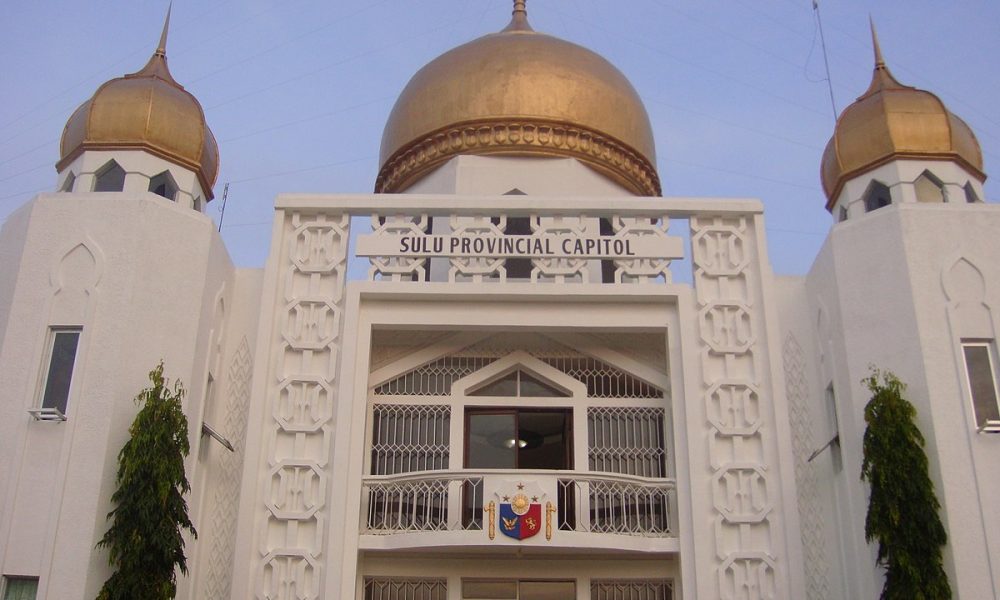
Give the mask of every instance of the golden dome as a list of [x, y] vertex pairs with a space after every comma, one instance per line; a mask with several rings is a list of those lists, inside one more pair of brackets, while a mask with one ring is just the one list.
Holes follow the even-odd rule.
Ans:
[[71, 115], [63, 131], [60, 147], [61, 158], [56, 165], [57, 170], [61, 170], [86, 150], [141, 149], [195, 171], [208, 200], [213, 198], [212, 188], [218, 175], [219, 159], [217, 143], [206, 122], [203, 109], [196, 98], [175, 81], [168, 70], [165, 49], [169, 12], [159, 46], [142, 70], [106, 82]]
[[599, 55], [575, 44], [536, 32], [528, 25], [523, 0], [517, 0], [510, 25], [498, 33], [487, 35], [446, 52], [419, 70], [401, 93], [388, 119], [381, 142], [380, 167], [375, 192], [401, 192], [451, 157], [462, 154], [565, 157], [573, 157], [639, 195], [660, 195], [660, 183], [656, 172], [654, 143], [649, 118], [636, 91], [621, 72]]
[[981, 149], [975, 135], [967, 124], [948, 110], [937, 96], [929, 92], [900, 84], [885, 65], [873, 26], [872, 33], [876, 64], [869, 89], [842, 112], [822, 157], [821, 178], [828, 199], [827, 210], [831, 210], [845, 182], [860, 173], [900, 158], [947, 160], [956, 162], [982, 181], [986, 179]]

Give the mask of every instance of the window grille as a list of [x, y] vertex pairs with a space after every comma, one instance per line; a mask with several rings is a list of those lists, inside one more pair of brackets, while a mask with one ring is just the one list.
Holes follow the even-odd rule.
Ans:
[[[654, 386], [624, 371], [599, 360], [566, 349], [558, 352], [550, 350], [530, 351], [532, 355], [554, 368], [587, 385], [588, 396], [594, 398], [663, 398], [663, 392]], [[486, 350], [473, 356], [465, 353], [441, 358], [403, 374], [376, 387], [374, 391], [376, 396], [413, 395], [426, 396], [450, 396], [453, 382], [491, 364], [504, 355]]]
[[366, 577], [364, 583], [364, 600], [447, 600], [447, 583], [445, 579], [408, 579], [388, 577]]
[[418, 471], [441, 470], [448, 468], [450, 443], [450, 407], [445, 405], [400, 405], [378, 404], [373, 407], [371, 475], [388, 475]]
[[500, 357], [474, 356], [447, 356], [426, 364], [386, 382], [374, 389], [375, 396], [408, 395], [435, 396], [445, 396], [450, 395], [453, 382], [463, 377], [479, 370], [497, 360]]
[[590, 471], [607, 472], [658, 478], [666, 477], [666, 457], [664, 427], [665, 411], [661, 408], [625, 407], [593, 407], [588, 409], [588, 455]]
[[591, 600], [672, 600], [673, 585], [671, 580], [591, 580]]
[[579, 356], [575, 357], [557, 356], [539, 357], [545, 363], [579, 381], [587, 385], [587, 397], [596, 398], [659, 398], [663, 396], [662, 391], [622, 370], [594, 358]]

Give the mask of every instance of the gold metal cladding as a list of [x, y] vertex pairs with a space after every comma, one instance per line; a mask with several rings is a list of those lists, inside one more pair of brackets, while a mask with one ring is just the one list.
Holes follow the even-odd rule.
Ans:
[[[442, 54], [419, 70], [404, 88], [390, 114], [383, 135], [380, 154], [381, 176], [375, 190], [401, 190], [412, 183], [412, 176], [440, 164], [442, 158], [462, 153], [567, 156], [579, 158], [602, 173], [611, 175], [639, 194], [660, 193], [655, 174], [655, 147], [649, 117], [637, 92], [625, 76], [607, 60], [584, 47], [532, 30], [524, 14], [515, 10], [510, 26], [498, 33], [484, 36]], [[600, 152], [584, 151], [551, 141], [513, 142], [537, 134], [545, 135], [558, 127], [572, 137], [584, 136], [595, 140]], [[482, 128], [498, 128], [496, 132], [479, 141]], [[471, 126], [478, 133], [467, 140], [466, 132]], [[640, 163], [643, 167], [623, 166], [627, 163]]]
[[140, 149], [190, 169], [196, 173], [207, 198], [212, 199], [212, 191], [219, 169], [218, 145], [206, 122], [203, 110], [197, 99], [174, 80], [168, 69], [165, 49], [170, 15], [169, 8], [158, 47], [141, 71], [110, 80], [99, 87], [92, 97], [75, 111], [65, 126], [60, 145], [61, 157], [55, 168], [61, 170], [86, 150], [113, 150]]
[[495, 540], [495, 518], [496, 506], [494, 501], [490, 501], [488, 505], [484, 507], [489, 516], [488, 536], [490, 540]]
[[831, 210], [846, 181], [864, 172], [898, 159], [945, 160], [956, 162], [981, 181], [986, 179], [980, 145], [970, 127], [950, 111], [935, 94], [898, 83], [885, 64], [875, 31], [872, 25], [875, 66], [869, 87], [856, 101], [845, 109], [839, 117], [832, 137], [825, 150], [821, 165], [821, 180], [828, 199], [826, 209]]
[[478, 122], [469, 122], [441, 129], [403, 148], [385, 162], [376, 179], [375, 193], [394, 193], [403, 191], [425, 175], [451, 158], [460, 155], [494, 155], [575, 158], [636, 194], [643, 196], [659, 196], [661, 192], [659, 178], [653, 165], [642, 155], [619, 141], [595, 131], [573, 125], [540, 120], [486, 120]]

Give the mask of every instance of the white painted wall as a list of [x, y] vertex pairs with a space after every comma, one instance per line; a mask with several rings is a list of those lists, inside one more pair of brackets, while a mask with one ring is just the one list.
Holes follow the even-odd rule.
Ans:
[[[147, 374], [162, 358], [169, 378], [183, 381], [188, 391], [185, 406], [195, 444], [204, 388], [206, 358], [214, 304], [234, 271], [210, 218], [149, 193], [120, 193], [59, 193], [39, 196], [9, 223], [14, 237], [5, 230], [3, 244], [24, 242], [20, 263], [8, 266], [19, 274], [16, 284], [0, 290], [1, 306], [10, 305], [8, 323], [0, 348], [0, 379], [4, 385], [4, 401], [0, 406], [0, 450], [10, 466], [4, 474], [0, 556], [2, 573], [40, 576], [39, 599], [93, 598], [107, 576], [106, 552], [92, 550], [106, 529], [118, 453], [136, 410], [132, 398], [148, 383]], [[83, 326], [65, 423], [35, 422], [25, 411], [37, 405], [45, 339], [50, 325]]]
[[[837, 524], [850, 534], [847, 554], [854, 560], [847, 568], [857, 579], [853, 597], [874, 597], [881, 588], [881, 577], [874, 569], [874, 550], [863, 541], [863, 525], [868, 493], [859, 480], [864, 406], [870, 396], [861, 383], [872, 364], [892, 371], [908, 385], [908, 398], [917, 408], [919, 424], [926, 439], [931, 472], [949, 536], [944, 558], [956, 598], [997, 598], [996, 582], [1000, 580], [1000, 540], [990, 532], [1000, 531], [1000, 508], [994, 500], [1000, 492], [1000, 482], [988, 474], [1000, 457], [1000, 436], [977, 433], [971, 417], [971, 403], [964, 382], [964, 365], [959, 344], [961, 326], [945, 290], [956, 289], [949, 281], [951, 267], [964, 256], [981, 276], [980, 301], [988, 307], [1000, 306], [1000, 270], [995, 260], [1000, 248], [995, 232], [1000, 225], [1000, 207], [980, 204], [905, 204], [888, 207], [835, 226], [807, 280], [813, 313], [821, 312], [820, 339], [829, 337], [831, 373], [837, 390], [848, 500], [848, 519]], [[996, 331], [996, 316], [990, 307], [991, 330]]]

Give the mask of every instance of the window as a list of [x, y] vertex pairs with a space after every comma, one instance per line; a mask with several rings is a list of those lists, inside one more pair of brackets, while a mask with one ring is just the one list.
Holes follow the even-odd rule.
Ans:
[[421, 579], [386, 577], [366, 577], [364, 583], [364, 600], [447, 600], [447, 582], [443, 579]]
[[963, 189], [964, 189], [966, 199], [967, 203], [976, 203], [980, 201], [978, 196], [971, 182], [967, 182]]
[[885, 185], [877, 181], [873, 181], [869, 186], [864, 196], [864, 203], [866, 212], [871, 212], [880, 208], [891, 205], [891, 196], [889, 188]]
[[94, 192], [119, 192], [124, 190], [124, 185], [126, 173], [122, 167], [112, 160], [100, 169], [96, 175], [94, 186]]
[[70, 172], [64, 181], [60, 191], [65, 192], [72, 192], [76, 177], [74, 173]]
[[914, 183], [915, 190], [918, 202], [927, 203], [942, 203], [946, 200], [945, 196], [944, 183], [929, 171], [924, 171], [917, 179]]
[[2, 600], [35, 600], [37, 595], [38, 577], [28, 577], [4, 576], [2, 588], [3, 593]]
[[968, 384], [973, 406], [977, 428], [981, 431], [1000, 432], [1000, 406], [998, 400], [995, 357], [992, 341], [967, 341], [962, 344]]
[[540, 469], [555, 470], [572, 469], [571, 409], [469, 408], [466, 414], [466, 468], [479, 469]]
[[66, 413], [73, 371], [81, 332], [81, 328], [52, 328], [49, 332], [48, 348], [46, 358], [47, 369], [44, 378], [44, 388], [42, 389], [41, 414], [49, 417], [62, 418]]
[[839, 217], [838, 215], [839, 222], [843, 222], [847, 220], [848, 220], [848, 212], [846, 208], [846, 207], [841, 206], [839, 210]]
[[672, 582], [668, 580], [591, 580], [591, 600], [671, 600], [673, 597], [672, 593], [673, 589]]
[[174, 200], [179, 188], [171, 175], [167, 170], [150, 179], [148, 190], [154, 193], [170, 200]]

